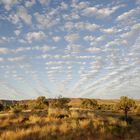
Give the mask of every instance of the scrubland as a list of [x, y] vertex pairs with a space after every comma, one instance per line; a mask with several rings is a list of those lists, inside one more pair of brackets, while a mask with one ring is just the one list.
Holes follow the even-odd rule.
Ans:
[[137, 103], [137, 106], [128, 113], [128, 120], [123, 119], [123, 112], [115, 108], [115, 103], [111, 104], [107, 103], [107, 104], [102, 103], [97, 105], [94, 101], [94, 106], [86, 106], [84, 103], [84, 107], [80, 102], [75, 105], [74, 101], [70, 100], [66, 100], [56, 99], [58, 100], [44, 101], [31, 101], [23, 103], [14, 104], [11, 108], [7, 108], [6, 110], [1, 111], [0, 116], [0, 140], [138, 140], [140, 137], [140, 110], [139, 103]]

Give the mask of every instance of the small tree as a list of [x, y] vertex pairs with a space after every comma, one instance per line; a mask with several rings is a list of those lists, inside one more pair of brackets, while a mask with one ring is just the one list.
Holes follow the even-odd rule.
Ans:
[[35, 104], [35, 108], [39, 109], [43, 109], [47, 107], [48, 106], [48, 102], [45, 96], [39, 96], [36, 100]]
[[124, 113], [125, 120], [127, 121], [128, 116], [128, 112], [132, 110], [136, 105], [135, 101], [133, 99], [129, 98], [126, 96], [122, 96], [121, 98], [120, 96], [120, 100], [117, 104], [117, 107], [118, 109], [123, 111]]
[[71, 101], [69, 100], [71, 99], [60, 97], [56, 99], [52, 99], [49, 101], [49, 105], [48, 116], [58, 117], [59, 118], [68, 117], [69, 113], [69, 104], [67, 104]]
[[44, 96], [39, 96], [36, 100], [36, 102], [40, 104], [44, 104], [47, 103], [46, 97]]
[[93, 99], [85, 99], [83, 100], [82, 101], [81, 106], [84, 108], [91, 109], [95, 109], [98, 105], [97, 100]]
[[3, 111], [4, 110], [4, 106], [1, 102], [0, 104], [0, 111]]
[[69, 105], [68, 104], [70, 100], [66, 98], [59, 98], [57, 99], [53, 99], [50, 103], [50, 107], [54, 108], [67, 109], [69, 108]]

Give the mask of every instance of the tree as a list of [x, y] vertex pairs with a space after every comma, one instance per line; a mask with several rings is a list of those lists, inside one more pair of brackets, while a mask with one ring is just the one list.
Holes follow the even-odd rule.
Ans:
[[0, 111], [3, 111], [4, 110], [4, 106], [1, 102], [0, 104]]
[[127, 121], [128, 116], [128, 112], [132, 110], [136, 105], [135, 101], [133, 99], [129, 98], [126, 96], [122, 96], [121, 98], [120, 96], [120, 100], [117, 104], [117, 107], [118, 109], [123, 111], [124, 112], [125, 120]]
[[56, 99], [51, 99], [49, 102], [49, 106], [48, 115], [51, 116], [61, 118], [68, 117], [69, 113], [69, 109], [70, 107], [68, 103], [70, 102], [70, 99], [66, 98], [64, 98], [61, 96], [60, 98], [60, 96]]
[[97, 100], [93, 99], [85, 99], [83, 100], [82, 101], [81, 106], [84, 108], [91, 109], [95, 109], [98, 105]]
[[58, 99], [54, 99], [50, 101], [50, 107], [55, 108], [68, 109], [69, 107], [68, 103], [69, 103], [70, 100], [68, 98], [64, 98], [60, 97]]
[[36, 103], [35, 108], [42, 109], [46, 107], [47, 105], [48, 107], [48, 102], [45, 96], [40, 96], [36, 99]]
[[40, 104], [46, 104], [47, 102], [46, 97], [44, 96], [39, 96], [36, 100], [37, 103]]

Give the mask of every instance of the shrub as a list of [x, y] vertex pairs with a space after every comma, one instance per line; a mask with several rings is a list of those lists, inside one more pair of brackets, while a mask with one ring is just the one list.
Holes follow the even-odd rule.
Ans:
[[49, 104], [45, 96], [39, 96], [36, 100], [34, 104], [34, 109], [44, 109], [48, 108]]
[[69, 110], [69, 105], [68, 104], [70, 100], [66, 98], [57, 98], [59, 99], [54, 99], [49, 102], [49, 107], [52, 108], [58, 108], [65, 109]]
[[20, 113], [22, 111], [21, 108], [12, 108], [12, 112], [15, 113]]
[[125, 121], [129, 124], [132, 124], [133, 120], [133, 118], [129, 116], [126, 118], [125, 116], [121, 116], [119, 119], [123, 121]]
[[138, 105], [136, 109], [136, 115], [140, 115], [140, 105]]
[[82, 108], [90, 109], [94, 109], [97, 108], [98, 105], [96, 100], [94, 99], [83, 99], [81, 105]]
[[3, 111], [4, 110], [4, 106], [1, 102], [0, 104], [0, 111]]
[[22, 112], [22, 106], [19, 105], [21, 104], [16, 104], [10, 107], [13, 113], [18, 113]]
[[115, 108], [114, 104], [100, 104], [98, 107], [99, 110], [103, 110], [104, 111], [108, 110], [112, 111], [116, 110], [113, 108]]
[[124, 116], [127, 123], [128, 118], [127, 120], [128, 116], [128, 112], [136, 107], [136, 104], [134, 100], [129, 98], [125, 96], [121, 96], [123, 97], [120, 97], [120, 101], [118, 102], [116, 106], [117, 106], [118, 109], [123, 111], [124, 112]]

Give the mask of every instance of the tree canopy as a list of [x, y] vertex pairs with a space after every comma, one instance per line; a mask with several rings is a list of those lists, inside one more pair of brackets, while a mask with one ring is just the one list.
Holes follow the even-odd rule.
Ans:
[[83, 99], [81, 105], [83, 108], [94, 109], [96, 108], [98, 104], [97, 101], [98, 100], [92, 99]]
[[127, 97], [128, 96], [122, 96], [121, 95], [120, 100], [117, 104], [117, 107], [118, 109], [123, 111], [126, 119], [127, 119], [128, 112], [132, 110], [130, 109], [133, 109], [136, 105], [135, 100], [132, 99]]

